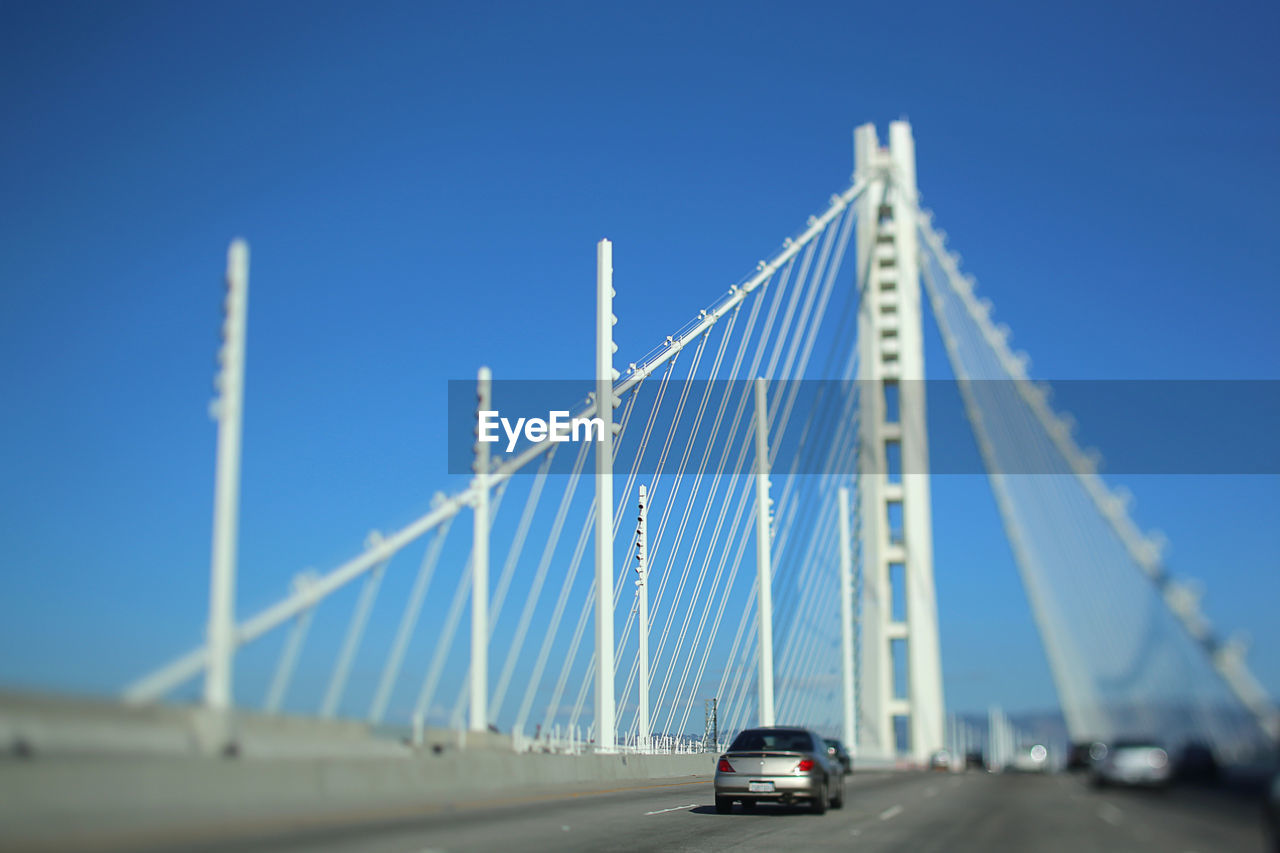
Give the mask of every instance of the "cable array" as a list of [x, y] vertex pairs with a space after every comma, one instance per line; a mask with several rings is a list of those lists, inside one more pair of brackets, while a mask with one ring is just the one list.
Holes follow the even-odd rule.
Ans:
[[1129, 494], [1108, 486], [1097, 472], [1101, 457], [1075, 443], [1073, 419], [1050, 408], [1051, 389], [1029, 380], [1029, 358], [1009, 349], [1009, 329], [991, 321], [992, 306], [975, 295], [975, 282], [959, 273], [959, 264], [925, 214], [920, 217], [923, 281], [940, 330], [1052, 668], [1069, 729], [1077, 740], [1156, 732], [1172, 743], [1194, 739], [1210, 740], [1223, 756], [1241, 755], [1259, 743], [1280, 738], [1280, 716], [1246, 668], [1238, 649], [1216, 639], [1187, 584], [1172, 579], [1160, 561], [1161, 539], [1140, 533], [1128, 514]]

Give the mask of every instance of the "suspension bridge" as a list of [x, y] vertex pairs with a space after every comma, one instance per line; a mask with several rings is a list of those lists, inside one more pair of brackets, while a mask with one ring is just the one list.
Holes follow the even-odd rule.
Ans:
[[[870, 124], [857, 129], [855, 180], [778, 252], [635, 363], [615, 364], [611, 243], [599, 244], [596, 382], [573, 415], [604, 419], [603, 442], [577, 442], [567, 476], [552, 473], [557, 442], [527, 442], [505, 454], [477, 441], [473, 482], [400, 531], [372, 535], [364, 552], [326, 574], [302, 576], [277, 604], [239, 619], [234, 608], [234, 564], [248, 259], [243, 242], [229, 251], [227, 320], [219, 383], [217, 496], [208, 642], [126, 688], [129, 703], [155, 702], [188, 680], [203, 677], [203, 701], [214, 710], [233, 707], [235, 657], [244, 647], [281, 629], [288, 633], [261, 708], [282, 710], [314, 620], [329, 615], [343, 635], [314, 714], [360, 716], [381, 724], [394, 709], [404, 722], [511, 731], [519, 736], [574, 730], [601, 750], [687, 732], [708, 698], [717, 697], [722, 731], [783, 719], [842, 734], [864, 756], [927, 755], [944, 745], [944, 708], [933, 577], [922, 316], [927, 301], [938, 323], [1046, 649], [1071, 735], [1084, 741], [1136, 730], [1195, 733], [1226, 749], [1280, 736], [1280, 717], [1245, 666], [1241, 648], [1217, 638], [1190, 587], [1169, 576], [1160, 563], [1161, 544], [1132, 524], [1121, 495], [1106, 484], [1018, 353], [918, 200], [910, 125], [896, 121], [883, 148]], [[398, 557], [415, 579], [405, 598], [381, 603], [398, 618], [390, 647], [375, 649], [364, 638], [383, 583]], [[653, 519], [644, 571], [633, 573], [637, 543], [634, 519], [643, 485]], [[348, 680], [361, 654], [383, 659], [372, 691], [360, 697]], [[805, 378], [828, 381], [818, 392], [841, 398], [795, 406]], [[450, 601], [442, 620], [422, 619], [423, 603], [432, 596]], [[480, 370], [478, 410], [494, 410], [489, 373]], [[633, 602], [642, 594], [657, 619], [641, 632]], [[778, 449], [794, 434], [789, 471], [778, 469]], [[1045, 475], [1017, 474], [1036, 453]], [[841, 490], [852, 493], [850, 517], [839, 514]], [[857, 248], [851, 271], [844, 266], [851, 239]], [[893, 680], [905, 654], [906, 686]], [[336, 600], [357, 585], [354, 602]]]
[[745, 726], [801, 724], [847, 742], [861, 763], [925, 762], [937, 749], [961, 747], [944, 698], [934, 574], [924, 339], [926, 309], [936, 321], [1047, 654], [1069, 736], [1079, 742], [1142, 732], [1209, 742], [1223, 758], [1247, 757], [1280, 741], [1280, 715], [1247, 666], [1243, 646], [1220, 637], [1200, 608], [1196, 588], [1165, 570], [1161, 541], [1133, 523], [1124, 493], [1106, 482], [1029, 366], [919, 199], [911, 127], [899, 120], [883, 145], [872, 124], [856, 129], [854, 179], [776, 251], [647, 352], [615, 333], [612, 243], [598, 244], [594, 382], [576, 387], [573, 398], [537, 400], [600, 425], [597, 441], [478, 441], [480, 413], [528, 406], [524, 389], [481, 368], [468, 386], [463, 457], [472, 469], [463, 488], [437, 494], [428, 513], [398, 530], [370, 532], [364, 548], [338, 567], [301, 573], [277, 602], [256, 612], [240, 613], [236, 601], [237, 522], [249, 269], [248, 247], [236, 241], [228, 254], [226, 319], [213, 414], [218, 431], [213, 548], [206, 640], [121, 688], [125, 707], [163, 709], [167, 701], [193, 701], [201, 713], [200, 749], [216, 753], [242, 749], [247, 731], [269, 716], [358, 722], [422, 744], [441, 731], [480, 741], [500, 735], [511, 751], [642, 756], [711, 751]]

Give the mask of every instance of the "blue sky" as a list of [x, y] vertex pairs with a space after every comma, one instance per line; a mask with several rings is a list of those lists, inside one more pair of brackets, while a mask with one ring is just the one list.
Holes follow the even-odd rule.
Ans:
[[[390, 529], [421, 514], [434, 490], [445, 487], [445, 385], [487, 363], [500, 378], [574, 378], [590, 371], [594, 241], [614, 239], [620, 356], [638, 357], [753, 267], [848, 182], [853, 125], [911, 118], [923, 196], [1042, 378], [1280, 378], [1276, 224], [1280, 215], [1280, 9], [1267, 4], [996, 5], [429, 3], [8, 3], [0, 9], [0, 278], [0, 391], [8, 402], [2, 443], [0, 681], [105, 692], [200, 639], [204, 619], [214, 434], [209, 418], [226, 242], [243, 234], [253, 247], [243, 499], [241, 606], [268, 603], [302, 566], [330, 567], [352, 553], [372, 526]], [[947, 476], [933, 486], [947, 694], [959, 708], [1050, 706], [1054, 694], [984, 480]], [[1280, 693], [1279, 631], [1269, 607], [1280, 595], [1277, 477], [1130, 477], [1140, 523], [1169, 531], [1173, 570], [1205, 579], [1210, 616], [1253, 633], [1255, 667], [1270, 691]], [[926, 361], [943, 370], [943, 351], [931, 331]]]

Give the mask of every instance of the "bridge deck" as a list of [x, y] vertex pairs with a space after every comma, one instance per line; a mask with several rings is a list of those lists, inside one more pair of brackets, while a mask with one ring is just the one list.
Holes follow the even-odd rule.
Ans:
[[630, 783], [603, 783], [590, 788], [473, 793], [410, 809], [367, 809], [304, 821], [286, 820], [191, 827], [185, 831], [146, 835], [120, 826], [70, 846], [65, 836], [55, 844], [57, 849], [163, 849], [398, 853], [428, 850], [498, 850], [513, 846], [532, 851], [613, 850], [723, 850], [832, 849], [940, 851], [1158, 851], [1255, 851], [1263, 848], [1260, 814], [1254, 801], [1205, 790], [1180, 789], [1165, 793], [1087, 790], [1077, 777], [900, 772], [866, 772], [850, 778], [846, 808], [818, 817], [799, 811], [762, 808], [755, 814], [716, 815], [708, 779], [637, 780]]

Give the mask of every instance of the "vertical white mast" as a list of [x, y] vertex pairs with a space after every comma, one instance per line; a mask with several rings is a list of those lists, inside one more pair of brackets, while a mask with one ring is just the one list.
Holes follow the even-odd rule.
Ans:
[[596, 447], [596, 477], [595, 559], [596, 569], [596, 714], [597, 750], [612, 752], [615, 745], [614, 648], [613, 602], [614, 592], [613, 552], [613, 410], [615, 403], [612, 387], [617, 375], [611, 362], [614, 349], [612, 326], [617, 322], [612, 312], [612, 299], [615, 294], [612, 285], [612, 244], [605, 238], [597, 245], [596, 389], [597, 415], [603, 422], [602, 436]]
[[[471, 661], [469, 685], [470, 689], [469, 728], [473, 731], [484, 731], [487, 727], [487, 689], [489, 581], [489, 558], [490, 496], [488, 483], [490, 474], [490, 444], [479, 440], [479, 428], [477, 419], [473, 487], [474, 500], [473, 507], [474, 513], [472, 565]], [[483, 366], [479, 371], [477, 385], [478, 411], [492, 411], [491, 370]]]
[[639, 675], [639, 698], [638, 717], [641, 749], [647, 749], [650, 741], [649, 652], [648, 643], [649, 624], [648, 613], [647, 571], [649, 562], [647, 542], [647, 508], [648, 498], [646, 486], [642, 484], [639, 488], [639, 508], [637, 532], [636, 570], [639, 576], [636, 582], [638, 599]]
[[755, 447], [757, 459], [756, 478], [757, 518], [757, 554], [758, 660], [759, 665], [758, 684], [759, 726], [774, 726], [773, 655], [771, 585], [771, 555], [769, 459], [767, 424], [766, 380], [759, 376], [755, 382]]
[[239, 497], [249, 253], [247, 244], [242, 240], [234, 240], [228, 250], [226, 278], [227, 292], [222, 346], [218, 356], [221, 368], [215, 380], [219, 395], [211, 410], [218, 423], [209, 614], [207, 633], [208, 656], [203, 700], [210, 710], [225, 711], [232, 706], [232, 670], [235, 647], [235, 600]]

